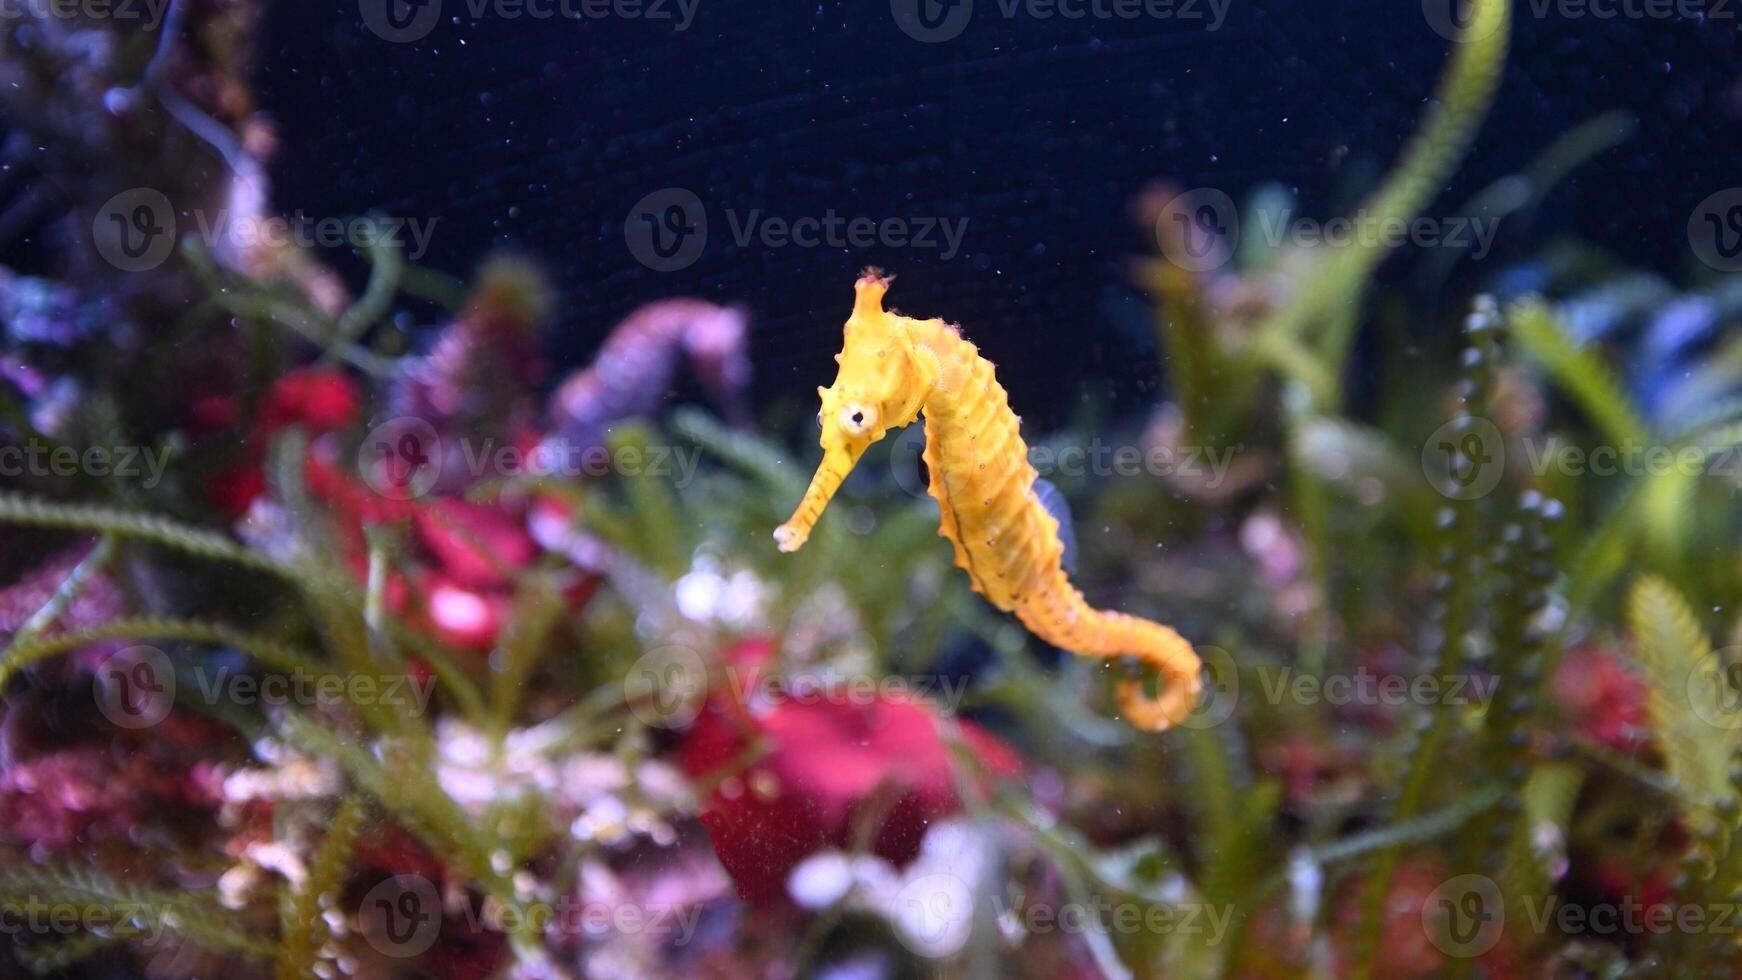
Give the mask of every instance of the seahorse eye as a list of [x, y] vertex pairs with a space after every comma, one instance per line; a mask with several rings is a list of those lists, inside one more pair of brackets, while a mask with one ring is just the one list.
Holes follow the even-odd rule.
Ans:
[[870, 431], [876, 424], [877, 416], [876, 410], [868, 406], [857, 404], [849, 404], [842, 408], [838, 417], [843, 428], [853, 435], [863, 435]]

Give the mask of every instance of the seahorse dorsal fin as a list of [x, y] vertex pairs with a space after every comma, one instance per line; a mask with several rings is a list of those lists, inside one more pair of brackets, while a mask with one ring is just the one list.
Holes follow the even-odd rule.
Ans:
[[1063, 548], [1062, 562], [1067, 573], [1074, 575], [1076, 571], [1078, 546], [1068, 502], [1060, 491], [1048, 480], [1037, 477], [1033, 484], [1033, 492], [1042, 506], [1058, 523], [1058, 536]]

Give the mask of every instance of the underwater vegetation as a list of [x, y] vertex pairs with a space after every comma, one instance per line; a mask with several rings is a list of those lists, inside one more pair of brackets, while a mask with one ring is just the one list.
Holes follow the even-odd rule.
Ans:
[[[1156, 248], [1128, 266], [1157, 341], [1161, 395], [1138, 418], [1102, 417], [1059, 431], [1018, 430], [1025, 391], [1004, 389], [964, 328], [884, 310], [890, 276], [868, 272], [815, 329], [848, 322], [836, 383], [821, 389], [819, 461], [808, 383], [763, 406], [750, 398], [757, 310], [675, 295], [630, 312], [585, 367], [559, 372], [546, 346], [556, 293], [536, 255], [489, 253], [459, 279], [423, 266], [385, 235], [340, 256], [245, 234], [270, 216], [266, 134], [244, 80], [252, 3], [180, 2], [154, 45], [106, 21], [0, 19], [0, 79], [15, 166], [52, 172], [73, 149], [86, 164], [0, 213], [0, 225], [61, 227], [53, 270], [0, 272], [0, 913], [8, 975], [148, 977], [1736, 977], [1742, 863], [1742, 351], [1742, 281], [1733, 273], [1668, 280], [1559, 241], [1475, 284], [1435, 266], [1405, 284], [1378, 277], [1387, 247], [1229, 242], [1195, 219], [1200, 199], [1161, 183], [1137, 203]], [[1508, 50], [1511, 4], [1473, 0], [1420, 129], [1359, 208], [1398, 223], [1426, 214], [1488, 112]], [[233, 225], [166, 243], [151, 263], [100, 237], [113, 196], [141, 186], [178, 201], [225, 202]], [[1531, 171], [1478, 197], [1515, 210], [1629, 128], [1606, 116], [1551, 139]], [[1036, 469], [1097, 441], [1183, 464], [1119, 479]], [[1378, 379], [1372, 397], [1350, 397], [1356, 370]], [[1250, 214], [1286, 192], [1261, 186]], [[1134, 679], [1121, 657], [1164, 675]]]

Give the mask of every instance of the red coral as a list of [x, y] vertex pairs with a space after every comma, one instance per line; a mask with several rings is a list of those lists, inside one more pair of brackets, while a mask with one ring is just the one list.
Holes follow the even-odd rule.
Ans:
[[1551, 689], [1570, 719], [1574, 730], [1598, 743], [1620, 752], [1633, 753], [1642, 748], [1649, 738], [1645, 713], [1646, 691], [1640, 679], [1624, 667], [1619, 657], [1611, 651], [1594, 646], [1579, 646], [1567, 651], [1553, 675]]
[[[790, 868], [819, 848], [846, 846], [865, 820], [876, 820], [873, 851], [896, 864], [915, 856], [928, 823], [960, 809], [951, 751], [941, 733], [939, 708], [926, 701], [892, 694], [830, 696], [800, 700], [775, 697], [766, 709], [753, 712], [731, 700], [746, 685], [734, 684], [714, 694], [681, 746], [680, 761], [693, 778], [724, 777], [709, 798], [701, 817], [722, 863], [747, 901], [764, 902], [781, 897]], [[992, 774], [1009, 775], [1021, 770], [1021, 760], [1008, 746], [966, 721], [958, 724], [963, 741]], [[772, 651], [766, 640], [737, 647], [727, 659], [758, 670]], [[752, 744], [765, 746], [768, 751], [741, 775], [731, 769]]]
[[[313, 436], [339, 431], [356, 423], [360, 408], [360, 396], [351, 378], [337, 369], [313, 367], [295, 370], [278, 379], [261, 398], [260, 413], [242, 447], [242, 458], [210, 480], [204, 489], [207, 501], [233, 517], [242, 514], [266, 489], [263, 468], [267, 448], [274, 437], [294, 426], [302, 426]], [[199, 414], [210, 421], [234, 415], [234, 407], [208, 403]]]
[[[68, 551], [51, 557], [16, 583], [0, 591], [0, 638], [11, 639], [48, 601], [89, 551]], [[56, 620], [44, 632], [85, 628], [115, 620], [125, 611], [125, 603], [119, 588], [107, 574], [97, 573], [88, 579]], [[126, 641], [117, 640], [89, 645], [74, 655], [74, 664], [81, 669], [92, 671], [108, 656], [128, 645]]]
[[[1464, 894], [1457, 881], [1463, 877], [1430, 858], [1406, 858], [1395, 870], [1382, 910], [1380, 940], [1371, 965], [1376, 977], [1436, 977], [1445, 975], [1450, 964], [1465, 956], [1479, 959], [1483, 975], [1499, 979], [1528, 976], [1517, 950], [1501, 928], [1472, 935], [1436, 937], [1426, 919], [1442, 901]], [[1348, 957], [1359, 948], [1366, 912], [1365, 894], [1371, 883], [1368, 877], [1348, 878], [1335, 895], [1331, 926], [1339, 956]], [[1284, 929], [1274, 916], [1265, 927], [1255, 931], [1255, 935], [1280, 948], [1304, 948], [1305, 932], [1286, 931], [1287, 940], [1274, 934]], [[1497, 902], [1502, 895], [1491, 880], [1494, 890], [1484, 897], [1484, 902]], [[1466, 945], [1441, 946], [1446, 942]], [[1449, 895], [1443, 888], [1453, 886]]]
[[165, 770], [157, 760], [144, 753], [121, 750], [117, 747], [91, 745], [59, 750], [0, 767], [0, 827], [8, 843], [48, 849], [87, 847], [102, 841], [125, 837], [137, 826], [175, 807], [210, 807], [217, 803], [208, 774]]
[[409, 834], [397, 824], [389, 822], [381, 824], [370, 833], [359, 838], [356, 845], [356, 861], [359, 866], [386, 872], [393, 875], [418, 875], [432, 882], [446, 882], [447, 870], [441, 859], [417, 838]]
[[525, 569], [537, 557], [538, 547], [524, 528], [524, 523], [503, 510], [458, 499], [440, 499], [416, 514], [420, 541], [445, 573], [466, 586], [496, 588], [512, 584], [513, 574]]
[[336, 431], [348, 427], [356, 420], [360, 405], [359, 395], [351, 379], [340, 370], [326, 368], [307, 368], [293, 371], [280, 378], [264, 395], [258, 427], [268, 434], [274, 434], [295, 425], [301, 425], [315, 433]]
[[[388, 575], [386, 604], [393, 613], [406, 615], [413, 626], [455, 647], [481, 652], [492, 649], [506, 623], [518, 579], [537, 559], [541, 547], [528, 531], [524, 506], [507, 502], [480, 504], [453, 497], [403, 501], [378, 495], [319, 450], [325, 447], [311, 447], [306, 475], [312, 493], [329, 504], [347, 561], [361, 582], [367, 577], [362, 528], [373, 524], [410, 523], [415, 533], [405, 575]], [[562, 594], [571, 609], [579, 611], [589, 601], [597, 580], [582, 576]]]

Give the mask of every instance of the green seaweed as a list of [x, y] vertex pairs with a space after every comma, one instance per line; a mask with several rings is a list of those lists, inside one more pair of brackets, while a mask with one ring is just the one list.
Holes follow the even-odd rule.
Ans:
[[369, 812], [368, 804], [360, 797], [350, 796], [341, 801], [309, 863], [304, 880], [296, 891], [283, 899], [275, 971], [278, 980], [294, 980], [315, 975], [319, 948], [331, 931], [325, 920], [326, 907], [342, 887], [356, 841], [363, 829]]
[[[1442, 509], [1436, 520], [1442, 535], [1435, 578], [1436, 634], [1431, 660], [1434, 675], [1443, 678], [1459, 673], [1466, 661], [1479, 613], [1482, 585], [1486, 576], [1486, 559], [1477, 548], [1483, 523], [1481, 500], [1458, 499]], [[1437, 704], [1418, 742], [1403, 749], [1411, 762], [1390, 814], [1392, 822], [1410, 822], [1427, 804], [1431, 788], [1442, 778], [1441, 763], [1464, 720], [1456, 706]], [[1494, 373], [1499, 350], [1496, 339], [1501, 320], [1492, 300], [1481, 298], [1466, 323], [1470, 344], [1465, 354], [1458, 393], [1460, 405], [1452, 424], [1460, 431], [1471, 431], [1492, 398]], [[1384, 906], [1401, 853], [1389, 848], [1376, 856], [1364, 896], [1362, 927], [1359, 935], [1357, 976], [1369, 975], [1378, 947]], [[1476, 460], [1462, 460], [1463, 465], [1475, 465]]]
[[[217, 952], [271, 959], [276, 949], [270, 938], [240, 927], [235, 915], [204, 895], [186, 890], [171, 890], [144, 886], [116, 878], [99, 868], [74, 866], [34, 866], [0, 869], [0, 907], [16, 918], [39, 913], [43, 907], [78, 910], [85, 920], [101, 919], [109, 924], [107, 938], [180, 937]], [[78, 950], [88, 952], [97, 947], [80, 943]]]
[[[1407, 221], [1414, 218], [1439, 190], [1465, 152], [1491, 104], [1503, 70], [1510, 36], [1511, 0], [1476, 0], [1468, 4], [1450, 60], [1436, 91], [1434, 104], [1392, 171], [1361, 208], [1361, 214], [1373, 221]], [[1260, 345], [1283, 367], [1292, 366], [1325, 410], [1335, 409], [1340, 401], [1340, 383], [1334, 378], [1345, 362], [1353, 337], [1359, 293], [1384, 254], [1381, 246], [1368, 242], [1339, 250], [1298, 280], [1300, 293], [1260, 327]], [[1304, 345], [1312, 348], [1312, 355], [1292, 353]], [[1304, 369], [1307, 363], [1323, 366]]]

